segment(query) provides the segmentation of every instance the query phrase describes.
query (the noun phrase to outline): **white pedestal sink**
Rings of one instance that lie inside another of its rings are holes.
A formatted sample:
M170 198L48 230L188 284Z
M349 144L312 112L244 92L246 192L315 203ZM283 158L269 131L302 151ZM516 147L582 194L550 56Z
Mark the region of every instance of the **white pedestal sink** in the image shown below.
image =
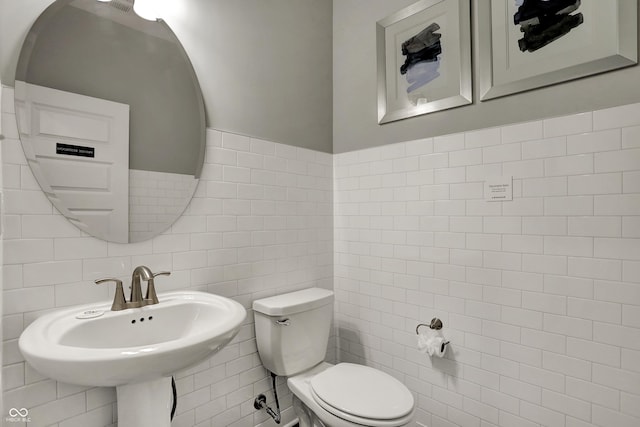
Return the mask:
M170 380L172 373L198 363L220 350L236 335L246 316L246 310L235 301L216 295L194 291L182 291L159 294L160 304L110 312L111 302L72 307L54 311L40 317L25 329L19 340L19 347L27 362L43 375L65 383L92 386L117 386L118 427L168 427L170 423L171 393Z

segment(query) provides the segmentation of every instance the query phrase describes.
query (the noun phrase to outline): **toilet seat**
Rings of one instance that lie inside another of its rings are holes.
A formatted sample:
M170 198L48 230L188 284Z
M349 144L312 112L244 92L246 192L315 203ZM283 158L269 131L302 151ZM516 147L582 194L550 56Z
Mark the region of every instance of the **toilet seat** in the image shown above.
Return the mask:
M414 402L413 396L403 384L391 376L381 371L366 366L347 363L341 363L325 370L312 377L310 381L310 390L315 402L325 410L342 419L358 424L375 427L388 427L406 424L413 416Z

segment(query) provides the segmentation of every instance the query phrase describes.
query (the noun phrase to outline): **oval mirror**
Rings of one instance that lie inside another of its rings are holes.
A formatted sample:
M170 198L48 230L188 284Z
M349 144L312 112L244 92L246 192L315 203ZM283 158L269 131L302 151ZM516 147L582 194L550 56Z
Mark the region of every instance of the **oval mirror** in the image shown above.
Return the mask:
M111 242L125 243L146 240L166 230L184 211L195 191L204 160L205 142L205 115L202 95L194 70L180 42L163 20L149 21L138 16L133 9L133 0L57 0L43 12L30 29L20 53L16 72L15 91L16 114L21 141L27 160L40 186L58 210L74 224L86 233Z

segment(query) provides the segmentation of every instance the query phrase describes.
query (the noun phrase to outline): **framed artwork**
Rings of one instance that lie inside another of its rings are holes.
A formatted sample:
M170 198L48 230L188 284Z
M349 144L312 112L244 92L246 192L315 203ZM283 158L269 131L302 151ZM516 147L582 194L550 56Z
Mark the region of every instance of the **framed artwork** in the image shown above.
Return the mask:
M629 66L637 63L637 0L483 0L476 2L476 23L479 97L482 101Z
M378 124L382 124L472 103L470 24L470 0L422 0L385 18L377 23Z

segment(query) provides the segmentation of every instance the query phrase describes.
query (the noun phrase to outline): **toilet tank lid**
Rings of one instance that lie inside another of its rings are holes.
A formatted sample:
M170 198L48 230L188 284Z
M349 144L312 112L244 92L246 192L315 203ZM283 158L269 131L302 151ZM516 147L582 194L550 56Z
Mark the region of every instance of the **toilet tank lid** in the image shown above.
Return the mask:
M322 288L311 288L284 294L253 301L253 310L270 316L279 316L288 315L305 311L323 306L331 303L333 299L333 292Z

